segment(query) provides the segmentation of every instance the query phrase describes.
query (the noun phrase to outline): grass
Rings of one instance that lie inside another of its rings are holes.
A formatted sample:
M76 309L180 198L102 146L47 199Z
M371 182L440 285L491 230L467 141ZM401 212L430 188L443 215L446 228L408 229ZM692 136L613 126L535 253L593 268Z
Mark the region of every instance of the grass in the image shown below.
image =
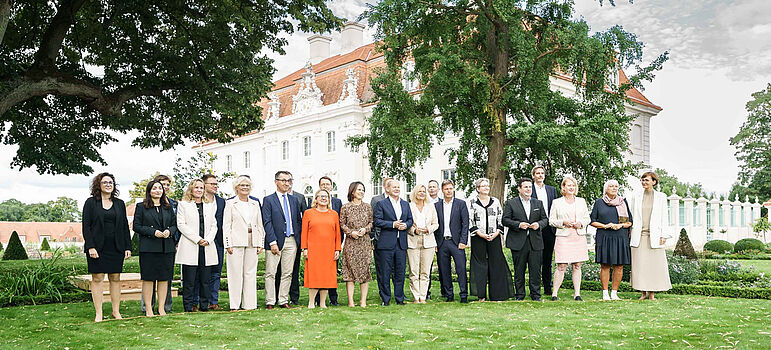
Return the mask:
M743 267L747 267L754 266L758 271L763 272L768 275L771 274L771 260L735 260L741 263Z
M174 300L174 314L164 317L142 318L137 301L123 302L120 308L125 320L111 320L94 324L92 303L78 303L15 307L0 309L0 338L5 341L0 347L89 349L126 348L180 349L193 347L206 348L255 348L268 345L277 348L397 348L416 347L438 349L478 346L501 348L617 348L631 349L670 348L725 348L760 349L769 342L769 320L771 301L657 294L658 301L636 301L637 293L620 293L627 301L602 303L598 292L583 292L585 302L572 302L570 292L562 289L559 302L474 302L466 304L431 301L427 305L378 306L377 288L372 282L369 297L370 306L366 309L342 307L320 309L264 310L183 314L180 297ZM302 288L301 303L307 303L307 290ZM227 306L227 293L223 292L220 303ZM259 291L258 301L264 304L264 291ZM339 291L344 302L345 288L341 285ZM110 305L105 302L104 313L109 315ZM431 289L437 294L440 288L436 282Z

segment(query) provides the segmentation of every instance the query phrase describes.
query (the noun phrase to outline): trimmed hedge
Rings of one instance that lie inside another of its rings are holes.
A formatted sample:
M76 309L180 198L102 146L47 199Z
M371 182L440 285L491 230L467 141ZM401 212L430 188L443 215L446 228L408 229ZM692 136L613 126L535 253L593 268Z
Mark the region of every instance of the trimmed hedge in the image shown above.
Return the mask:
M3 255L3 260L27 260L28 256L24 247L16 231L13 231L8 243L7 247Z
M676 246L674 250L674 255L682 256L691 259L697 259L696 253L685 229L686 228L682 228Z
M754 250L763 251L766 249L765 244L761 241L757 239L749 238L738 240L734 246L734 252L738 252L750 250Z
M76 292L63 293L58 297L50 295L43 295L31 297L32 296L17 296L10 299L4 298L0 299L0 307L5 307L25 305L33 305L59 303L82 302L91 301L91 293L86 291L74 291Z
M723 240L714 240L707 242L704 246L704 251L710 251L723 254L724 253L728 253L733 252L734 246L733 244L727 241Z
M753 299L771 299L771 288L740 288L731 286L711 285L673 284L673 288L665 293L683 295L696 295L722 297ZM601 283L597 281L582 281L581 290L602 291ZM622 282L618 290L622 292L636 292L636 290L632 289L630 284L626 282ZM562 288L572 289L572 281L568 280L562 283Z
M43 251L50 251L51 249L47 238L44 238L42 244L41 242L40 250Z

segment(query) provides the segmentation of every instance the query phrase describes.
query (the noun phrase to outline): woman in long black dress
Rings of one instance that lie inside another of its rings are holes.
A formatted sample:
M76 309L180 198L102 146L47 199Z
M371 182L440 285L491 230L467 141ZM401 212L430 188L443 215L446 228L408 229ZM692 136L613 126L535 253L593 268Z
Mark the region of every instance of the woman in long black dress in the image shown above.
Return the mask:
M615 180L610 180L605 183L603 191L603 197L595 201L590 215L591 225L597 229L595 250L596 254L595 262L602 264L600 275L603 291L603 300L621 300L617 294L623 273L623 265L631 265L631 253L629 233L629 229L632 225L632 216L626 199L618 195L619 183ZM613 270L612 290L609 296L608 287L611 266Z
M92 276L91 291L96 314L95 323L103 320L102 306L103 302L103 287L104 273L108 275L113 318L121 319L120 309L121 290L120 275L122 271L124 259L131 257L131 241L124 202L117 198L119 192L113 175L105 172L94 177L91 184L91 197L86 200L83 208L82 225L84 240L84 249L87 255L88 271Z
M167 285L173 274L175 246L175 238L177 231L176 216L172 207L160 182L153 180L148 183L143 203L137 203L134 218L133 230L139 235L139 255L140 271L142 282L142 297L146 305L152 305L152 298L154 291L153 285L156 281L157 289L164 292L158 294L158 305L165 305ZM146 307L146 316L153 316L153 307ZM160 307L158 311L159 315L166 315L164 307Z

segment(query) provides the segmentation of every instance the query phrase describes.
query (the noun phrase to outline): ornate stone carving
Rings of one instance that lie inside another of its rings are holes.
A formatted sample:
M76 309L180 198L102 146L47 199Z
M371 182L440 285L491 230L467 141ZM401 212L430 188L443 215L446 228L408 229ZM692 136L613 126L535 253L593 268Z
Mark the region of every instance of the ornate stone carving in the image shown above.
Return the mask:
M278 96L275 92L268 93L268 98L271 100L268 104L268 120L275 120L279 118L280 112L280 102Z
M359 103L360 101L358 97L357 89L358 85L358 73L354 68L350 68L345 71L346 75L346 79L343 80L343 85L340 97L337 103Z
M305 66L305 71L302 75L302 79L300 83L300 87L298 93L293 98L292 114L308 112L323 106L323 99L322 101L323 94L320 89L316 86L315 79L315 74L312 69L311 63L309 61Z

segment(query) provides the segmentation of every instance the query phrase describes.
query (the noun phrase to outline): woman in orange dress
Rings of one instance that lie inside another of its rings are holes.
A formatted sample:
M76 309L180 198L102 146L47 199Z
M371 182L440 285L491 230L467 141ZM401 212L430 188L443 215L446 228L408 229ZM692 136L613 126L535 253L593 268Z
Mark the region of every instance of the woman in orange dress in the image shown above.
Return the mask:
M341 247L340 227L338 214L330 208L330 195L328 191L322 189L315 193L312 208L305 211L302 222L301 243L302 254L305 259L304 286L309 289L309 301L308 308L315 308L314 301L316 296L320 291L320 308L326 308L327 289L337 287L337 261L340 255Z

